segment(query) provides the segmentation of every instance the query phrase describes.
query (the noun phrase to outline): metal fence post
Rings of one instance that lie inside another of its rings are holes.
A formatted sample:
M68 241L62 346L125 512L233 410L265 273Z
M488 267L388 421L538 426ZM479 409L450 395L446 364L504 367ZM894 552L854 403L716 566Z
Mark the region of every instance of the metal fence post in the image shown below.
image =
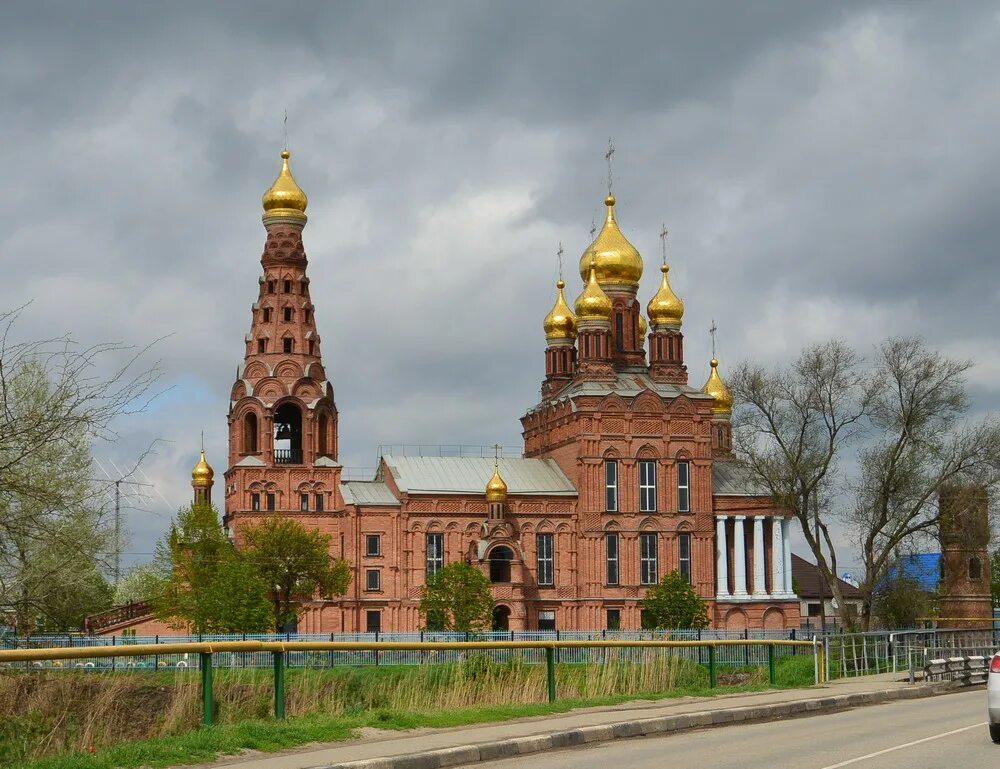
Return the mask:
M548 701L552 703L556 701L556 683L555 656L553 647L549 646L545 650L546 654L547 686Z
M715 645L708 645L709 684L710 688L715 688L717 684L716 655L716 649Z
M774 644L768 644L767 648L767 652L769 675L769 682L771 686L776 685L776 670L775 649Z
M214 722L214 705L213 686L212 653L200 652L203 710L202 726L212 726Z
M285 719L285 706L286 702L285 693L285 665L284 652L273 652L274 686L274 714L277 719Z

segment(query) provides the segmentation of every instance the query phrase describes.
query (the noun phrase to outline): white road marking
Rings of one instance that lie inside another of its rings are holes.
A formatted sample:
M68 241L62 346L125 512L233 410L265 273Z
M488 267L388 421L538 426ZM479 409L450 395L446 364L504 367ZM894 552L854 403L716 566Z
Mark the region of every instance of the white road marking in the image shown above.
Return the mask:
M849 765L885 754L945 737L984 726L987 722L981 722L975 724L910 742L895 746L824 767L821 769L838 769Z

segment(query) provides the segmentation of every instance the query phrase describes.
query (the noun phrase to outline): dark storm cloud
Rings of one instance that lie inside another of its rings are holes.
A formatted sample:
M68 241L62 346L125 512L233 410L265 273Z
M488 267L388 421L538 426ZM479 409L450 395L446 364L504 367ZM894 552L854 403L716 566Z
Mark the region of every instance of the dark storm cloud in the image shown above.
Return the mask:
M218 470L224 462L227 399L256 292L261 246L259 196L274 177L286 108L294 171L310 198L306 244L325 362L337 388L344 464L371 467L377 444L394 442L518 444L520 414L535 401L542 369L540 320L552 302L556 244L565 243L572 300L578 288L574 273L593 215L602 216L607 136L616 141L615 187L622 226L647 259L642 301L656 290L660 222L670 225L671 280L685 301L688 362L693 384L705 379L708 322L718 320L724 368L742 357L783 360L809 341L840 335L866 350L886 333L920 333L951 354L979 359L969 383L978 408L1000 406L1000 349L997 332L1000 268L993 233L1000 182L999 13L991 3L676 2L672 3L472 3L7 4L0 12L0 100L4 140L0 145L0 246L5 272L0 307L31 301L21 332L38 336L72 329L82 341L121 339L141 345L157 337L172 395L155 410L122 424L122 442L97 447L98 457L125 460L156 437L164 439L146 468L161 494L131 519L136 552L147 552L173 506L188 498L187 474L201 429Z

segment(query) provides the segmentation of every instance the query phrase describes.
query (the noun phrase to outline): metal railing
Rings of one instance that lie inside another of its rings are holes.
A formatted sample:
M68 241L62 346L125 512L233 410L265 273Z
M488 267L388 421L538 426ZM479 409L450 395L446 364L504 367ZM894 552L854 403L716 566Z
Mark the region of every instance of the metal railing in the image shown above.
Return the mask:
M55 662L88 660L92 664L98 659L157 657L164 655L183 655L196 661L201 674L203 714L202 723L207 726L214 722L213 673L215 658L222 655L267 654L271 657L274 679L274 715L280 719L285 717L285 670L288 655L296 653L384 653L394 651L414 651L423 653L480 651L485 652L523 650L543 653L546 667L546 688L549 703L556 701L556 672L557 654L579 650L636 649L696 649L699 656L703 648L707 650L707 663L710 688L718 685L718 650L741 646L761 647L765 649L770 684L776 684L776 657L778 647L810 648L814 659L814 680L818 684L825 680L824 646L814 641L766 640L680 640L562 640L442 642L438 641L410 642L250 641L199 642L163 644L132 644L105 646L10 649L0 651L0 664Z
M827 659L831 678L850 677L891 672L899 672L922 667L927 654L938 656L954 656L982 652L986 649L1000 647L1000 632L989 628L974 629L938 629L883 631L860 633L829 634L823 637L828 651Z

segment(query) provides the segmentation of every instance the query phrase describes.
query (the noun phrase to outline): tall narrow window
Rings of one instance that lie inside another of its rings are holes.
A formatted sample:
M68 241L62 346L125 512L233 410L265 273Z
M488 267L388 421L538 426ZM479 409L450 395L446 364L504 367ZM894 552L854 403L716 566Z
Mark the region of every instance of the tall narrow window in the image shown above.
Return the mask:
M309 510L309 493L300 493L300 511L304 512Z
M314 340L308 340L307 347L308 345L308 355L315 355L315 345Z
M368 534L366 537L366 546L365 555L368 557L377 557L381 555L380 542L380 535L376 534Z
M289 307L285 307L283 310L283 320L286 322L291 322L293 319L293 309Z
M678 535L678 555L679 573L690 585L691 581L691 535L688 533L682 533Z
M244 446L244 453L249 454L258 452L258 421L255 413L249 411L244 418L244 432L243 436Z
M639 510L642 512L655 512L657 509L656 462L652 460L642 460L638 463L639 469Z
M328 418L326 414L320 414L318 421L317 432L317 454L320 456L326 456L328 452L327 447Z
M426 540L426 575L428 579L437 574L444 565L444 539L442 533L428 533Z
M251 511L260 511L261 507L261 495L258 493L253 493L251 496Z
M314 506L315 511L320 512L324 511L324 495L321 493L315 493Z
M554 585L553 535L549 533L536 534L537 564L537 581L539 585Z
M309 324L311 322L312 316L312 311L308 309L307 309L305 310L304 311L304 319L305 323Z
M264 308L262 313L263 315L263 323L267 323L271 321L271 308Z
M275 511L276 507L276 498L275 493L269 493L266 495L267 511Z
M606 551L606 585L619 585L619 535L616 533L609 533L605 535Z
M658 558L657 533L642 533L639 538L640 540L640 582L644 585L652 585L658 583Z
M677 507L678 511L683 513L690 512L690 464L686 461L681 461L676 464L677 470Z
M615 334L616 350L620 352L624 349L624 337L623 316L621 312L615 314Z
M258 339L257 349L258 353L262 354L266 352L266 339Z
M366 613L366 631L369 633L379 633L381 630L381 611L375 610L368 610Z
M294 343L293 339L289 338L283 338L283 353L293 353Z
M292 293L292 283L290 280L286 280L285 279L283 289L284 287L284 293Z
M381 569L368 569L366 572L366 591L381 591L381 581L380 577L381 573Z
M267 293L272 294L275 292L275 281L271 280L272 281L267 281Z
M616 512L618 509L618 465L617 460L605 460L606 502L606 512Z
M615 609L606 609L606 629L609 630L616 631L621 629L621 610L616 608Z

